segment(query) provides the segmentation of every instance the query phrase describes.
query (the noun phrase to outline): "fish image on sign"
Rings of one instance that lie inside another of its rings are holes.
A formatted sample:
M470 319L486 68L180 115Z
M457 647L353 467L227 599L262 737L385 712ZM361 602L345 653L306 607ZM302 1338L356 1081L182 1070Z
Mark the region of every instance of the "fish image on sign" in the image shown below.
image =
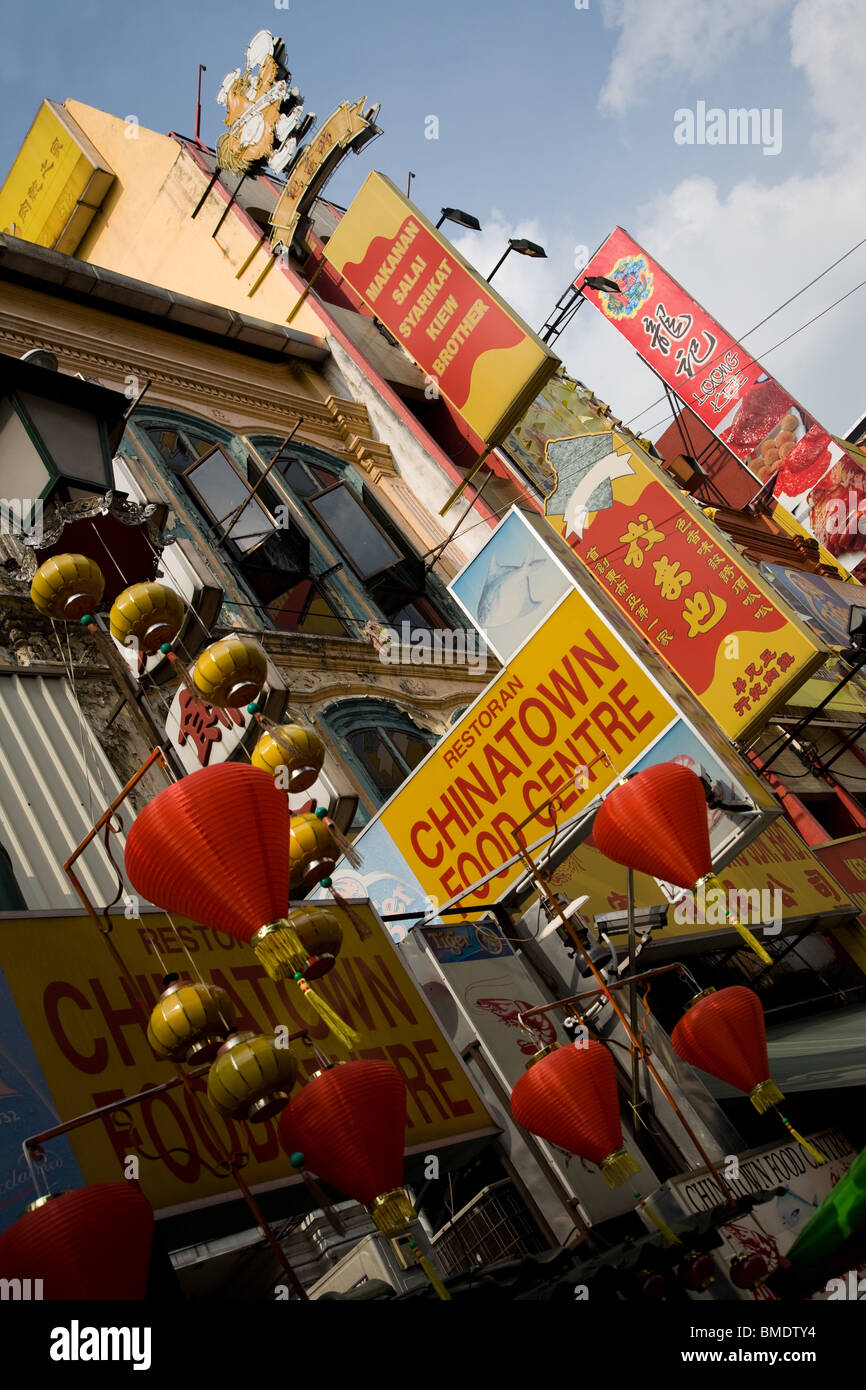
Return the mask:
M506 662L549 613L555 604L571 587L568 579L517 513L513 513L501 525L491 540L453 583L451 592L500 660Z

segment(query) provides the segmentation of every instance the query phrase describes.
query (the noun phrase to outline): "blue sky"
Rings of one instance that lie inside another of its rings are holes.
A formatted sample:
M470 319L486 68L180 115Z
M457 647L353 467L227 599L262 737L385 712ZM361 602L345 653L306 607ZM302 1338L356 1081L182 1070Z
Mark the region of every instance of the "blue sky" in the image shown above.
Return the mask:
M617 223L624 226L735 335L740 335L866 235L866 120L859 94L866 63L865 0L591 0L579 10L573 0L441 0L433 5L414 0L290 0L287 9L257 2L109 4L107 0L6 8L0 66L4 95L0 166L7 169L42 97L74 97L157 130L193 133L197 62L204 62L203 137L214 145L224 116L214 99L224 73L239 64L251 34L263 26L284 37L295 83L321 119L346 97L381 101L382 138L345 164L328 191L346 204L370 168L379 168L405 188L408 169L414 170L413 199L435 220L443 203L463 207L479 216L485 231L455 235L455 244L487 274L510 235L527 235L547 246L546 262L510 256L495 284L537 330L572 277L576 246L594 249ZM866 407L860 339L866 288L766 358L766 365L832 431L843 431ZM638 416L659 394L655 380L608 324L586 306L557 346L568 368L642 431L665 420L663 405ZM759 146L687 146L673 142L674 113L701 101L709 107L765 107L782 112L782 151L767 157ZM866 277L866 245L747 341L760 354ZM438 139L426 139L430 115L438 118Z

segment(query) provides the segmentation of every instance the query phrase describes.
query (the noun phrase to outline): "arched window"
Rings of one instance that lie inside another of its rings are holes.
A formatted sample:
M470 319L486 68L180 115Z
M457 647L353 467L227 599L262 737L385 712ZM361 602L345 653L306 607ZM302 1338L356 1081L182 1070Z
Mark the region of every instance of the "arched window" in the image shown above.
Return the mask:
M205 539L221 548L261 603L262 614L279 629L328 636L355 636L370 616L427 630L444 623L428 591L437 585L427 573L422 558L416 555L351 465L311 446L258 435L242 438L196 417L140 406L133 428L145 436L202 516Z
M350 464L331 458L312 446L298 445L293 441L281 450L281 442L273 437L254 437L250 439L264 460L275 460L273 466L302 509L312 526L341 558L338 567L360 584L388 622L408 621L412 626L428 629L443 625L443 620L429 593L430 581L423 562L375 498L372 491Z
M407 713L388 701L370 698L344 700L322 711L321 719L340 741L347 760L353 767L359 780L376 806L380 806L394 794L437 742L435 735L418 727Z

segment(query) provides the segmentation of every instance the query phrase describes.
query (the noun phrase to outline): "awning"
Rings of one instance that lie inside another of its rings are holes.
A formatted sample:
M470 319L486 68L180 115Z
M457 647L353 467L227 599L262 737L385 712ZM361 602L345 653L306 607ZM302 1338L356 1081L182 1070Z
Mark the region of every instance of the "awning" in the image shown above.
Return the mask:
M866 1085L866 1004L835 1010L831 1013L770 1026L767 1031L770 1074L784 1093ZM718 1099L734 1098L743 1094L715 1078L704 1078L710 1093Z

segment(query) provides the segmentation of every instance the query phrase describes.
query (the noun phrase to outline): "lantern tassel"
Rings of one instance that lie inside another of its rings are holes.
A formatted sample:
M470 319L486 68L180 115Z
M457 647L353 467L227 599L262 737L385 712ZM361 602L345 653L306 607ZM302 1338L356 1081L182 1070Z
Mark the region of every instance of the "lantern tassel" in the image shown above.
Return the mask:
M329 816L325 815L321 817L341 855L345 857L347 861L353 868L357 869L361 868L362 860L358 852L335 823Z
M270 978L275 981L293 977L298 973L303 973L309 962L309 955L297 932L285 921L272 924L256 933L252 940L255 955L266 970Z
M759 959L766 964L772 964L773 958L760 943L751 931L741 923L733 921L729 924L734 927L741 937L745 945L749 946Z
M409 1241L410 1248L414 1248L413 1252L417 1263L429 1281L438 1298L443 1301L452 1301L452 1296L449 1292L430 1262L413 1241Z
M281 726L260 712L256 712L255 719L258 724L281 748L294 762L298 755L298 750L283 732Z
M349 1051L355 1051L361 1042L360 1035L348 1025L324 999L303 978L297 981L299 987L312 1008L327 1025L337 1041Z
M757 1111L762 1114L774 1107L785 1097L772 1078L768 1078L753 1089L750 1093L750 1100Z
M646 1199L640 1199L637 1206L652 1222L670 1244L682 1244L681 1240L659 1214L655 1212ZM632 1193L636 1198L640 1198L641 1194L636 1190Z
M187 665L178 655L175 651L169 651L166 655L168 660L179 679L180 684L201 704L207 704L205 696L195 687L190 671Z
M774 1107L778 1116L794 1140L799 1144L820 1164L825 1164L826 1160L824 1156L801 1135L780 1112L777 1107Z
M640 1171L640 1166L624 1147L607 1156L601 1163L601 1171L609 1186L613 1188L625 1181L633 1174Z
M335 905L345 912L355 927L360 940L364 941L372 935L372 931L364 920L353 908L350 903L346 900L332 887L330 891Z
M730 912L725 912L728 919L728 924L734 928L740 935L745 945L749 947L764 964L773 964L773 958L750 930L743 924L732 918ZM706 876L705 882L707 886L719 890L727 898L727 892L724 885L716 875L712 874Z

